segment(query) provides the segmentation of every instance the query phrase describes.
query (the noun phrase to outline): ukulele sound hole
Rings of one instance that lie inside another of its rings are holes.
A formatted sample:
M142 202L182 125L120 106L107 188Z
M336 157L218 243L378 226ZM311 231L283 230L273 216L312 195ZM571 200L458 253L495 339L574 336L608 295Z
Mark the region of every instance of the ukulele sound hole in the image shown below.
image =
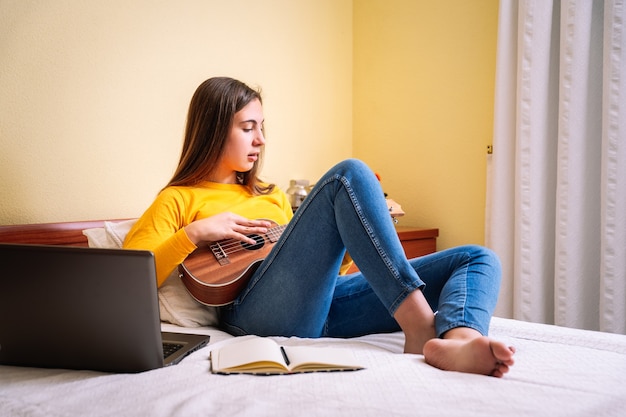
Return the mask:
M253 244L250 244L242 241L242 245L244 249L251 250L257 250L263 247L265 243L265 241L263 237L259 235L253 235L248 235L248 237L253 239L257 243Z

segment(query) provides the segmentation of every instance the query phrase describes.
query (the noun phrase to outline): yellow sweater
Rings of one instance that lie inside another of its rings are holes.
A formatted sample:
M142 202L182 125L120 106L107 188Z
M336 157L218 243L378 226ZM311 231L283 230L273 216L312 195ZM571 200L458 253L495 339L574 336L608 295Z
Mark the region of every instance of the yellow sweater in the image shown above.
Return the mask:
M276 187L273 192L267 195L253 196L242 185L205 182L193 187L168 187L162 191L129 232L124 243L124 248L150 250L155 256L158 286L160 286L177 266L192 252L196 249L196 245L191 241L184 230L185 226L196 220L212 216L227 211L252 219L269 219L280 225L288 223L294 215L286 195Z

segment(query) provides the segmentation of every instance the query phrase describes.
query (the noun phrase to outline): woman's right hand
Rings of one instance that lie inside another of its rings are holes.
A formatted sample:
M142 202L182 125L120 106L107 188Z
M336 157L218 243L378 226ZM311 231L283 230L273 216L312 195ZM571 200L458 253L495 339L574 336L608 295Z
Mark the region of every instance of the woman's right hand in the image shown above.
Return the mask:
M224 212L219 214L192 222L184 228L190 240L197 245L201 242L206 241L210 242L228 239L234 239L254 245L256 241L246 235L253 234L265 234L272 224L266 220L251 220L236 214L229 212Z

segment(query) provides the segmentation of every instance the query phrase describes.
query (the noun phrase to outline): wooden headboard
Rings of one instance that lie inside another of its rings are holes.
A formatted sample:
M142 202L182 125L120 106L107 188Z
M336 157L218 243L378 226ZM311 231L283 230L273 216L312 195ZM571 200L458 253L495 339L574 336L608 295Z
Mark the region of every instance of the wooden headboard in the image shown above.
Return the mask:
M103 227L105 220L96 220L94 221L66 222L31 224L0 226L0 242L7 243L32 244L60 245L79 246L88 247L87 238L81 233L85 229ZM121 221L119 220L110 220L113 221Z

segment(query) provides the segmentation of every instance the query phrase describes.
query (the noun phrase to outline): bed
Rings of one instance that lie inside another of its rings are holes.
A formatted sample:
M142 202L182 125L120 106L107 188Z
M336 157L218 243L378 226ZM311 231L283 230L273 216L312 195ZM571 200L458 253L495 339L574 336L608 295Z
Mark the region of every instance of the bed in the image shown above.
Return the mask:
M421 355L402 354L403 338L401 333L377 334L351 339L326 339L273 338L287 345L334 346L351 350L367 369L354 372L301 374L284 376L212 375L208 358L211 350L232 342L235 338L213 326L211 314L196 322L170 318L165 304L161 313L163 330L184 331L211 335L211 343L174 366L137 374L109 374L90 371L77 371L0 366L0 416L101 416L110 415L141 416L288 416L292 415L419 416L623 416L626 403L626 336L551 326L495 317L491 322L490 335L517 347L516 364L503 379L438 370L426 364ZM117 220L0 226L0 242L89 246L116 246L133 220ZM161 303L169 301L159 293Z

